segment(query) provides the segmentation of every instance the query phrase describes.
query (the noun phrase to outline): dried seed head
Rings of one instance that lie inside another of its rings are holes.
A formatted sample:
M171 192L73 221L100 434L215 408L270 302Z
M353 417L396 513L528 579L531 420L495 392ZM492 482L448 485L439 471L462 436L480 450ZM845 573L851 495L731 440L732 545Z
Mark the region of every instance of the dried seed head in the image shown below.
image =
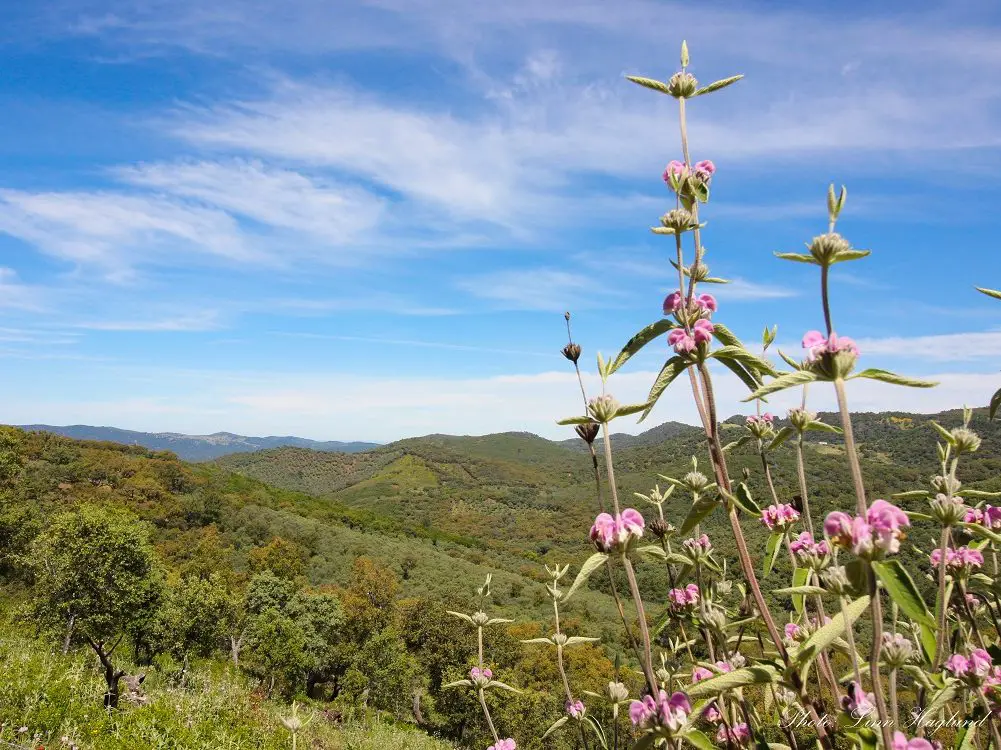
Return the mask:
M579 437L585 441L589 445L593 443L597 436L600 428L598 422L588 422L588 423L576 425L575 430Z
M696 222L691 212L682 208L680 209L673 209L662 216L660 222L666 228L672 229L677 235L694 228Z
M581 347L577 344L572 342L563 347L562 352L563 356L568 360L576 364L581 354Z
M811 254L821 265L829 265L834 262L840 253L850 250L852 245L838 233L828 233L814 238L808 246Z

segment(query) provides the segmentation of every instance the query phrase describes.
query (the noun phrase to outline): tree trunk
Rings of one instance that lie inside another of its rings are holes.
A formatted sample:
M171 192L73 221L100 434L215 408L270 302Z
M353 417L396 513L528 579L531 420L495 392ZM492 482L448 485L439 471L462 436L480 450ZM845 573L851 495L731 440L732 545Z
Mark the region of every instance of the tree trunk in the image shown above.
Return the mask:
M107 691L104 697L104 707L110 709L117 708L119 703L119 682L125 674L125 670L116 670L111 659L114 651L121 641L122 637L109 649L105 650L104 641L96 642L87 635L86 640L97 655L104 669L104 675L107 687Z
M231 657L233 662L236 667L239 667L239 658L243 640L242 633L240 637L230 635Z
M64 639L62 649L62 655L67 655L70 649L75 623L75 614L71 614L69 620Z

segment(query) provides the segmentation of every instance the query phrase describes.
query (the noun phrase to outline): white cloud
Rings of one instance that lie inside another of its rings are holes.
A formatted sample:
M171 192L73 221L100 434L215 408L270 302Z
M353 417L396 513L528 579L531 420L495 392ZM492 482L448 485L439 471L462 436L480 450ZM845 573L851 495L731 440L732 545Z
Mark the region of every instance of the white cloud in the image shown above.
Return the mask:
M755 282L735 276L728 284L720 285L714 285L709 290L722 301L751 301L769 299L779 299L800 296L800 291L795 289L779 285Z
M901 336L877 338L860 338L857 343L865 354L895 356L918 360L941 362L958 362L989 358L1001 363L1001 331L989 331L985 332L959 332L947 334L920 336Z
M5 308L36 312L45 310L47 293L42 288L24 284L20 282L17 272L10 268L0 267L0 308Z
M223 327L219 312L215 310L205 310L199 312L154 319L117 319L82 322L75 324L78 328L101 331L136 332L192 332L218 330Z
M593 279L580 274L553 269L539 268L502 271L473 276L457 281L456 286L471 295L491 301L500 309L517 310L562 311L592 307L598 302L607 300L607 291L596 285Z

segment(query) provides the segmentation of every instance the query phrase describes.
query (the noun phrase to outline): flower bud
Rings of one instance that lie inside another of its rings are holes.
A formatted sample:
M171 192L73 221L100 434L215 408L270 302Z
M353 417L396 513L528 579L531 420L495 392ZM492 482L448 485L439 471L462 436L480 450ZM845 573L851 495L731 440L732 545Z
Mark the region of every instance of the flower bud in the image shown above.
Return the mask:
M981 438L971 430L965 427L960 427L950 431L954 441L954 446L957 454L966 453L971 453L977 451L981 443Z
M690 97L695 93L698 88L698 81L692 74L682 71L674 74L668 81L668 89L670 94L676 98L683 98Z
M629 693L627 688L622 682L608 682L607 693L611 701L616 703L625 701L628 697Z
M833 566L821 572L820 575L825 588L840 596L844 596L851 595L853 588L844 566Z
M562 349L562 353L566 359L576 364L581 354L581 348L578 344L570 342Z
M931 514L943 527L951 527L965 520L968 509L965 505L961 497L955 497L950 498L946 495L942 493L938 493L935 498L930 501L931 510Z
M815 237L808 246L811 255L823 266L828 266L832 264L842 252L845 252L851 249L851 244L839 234L835 233L830 233Z
M931 485L936 492L948 495L955 495L959 493L961 486L961 482L955 478L941 475L936 475L931 480Z
M483 611L478 611L472 615L473 624L479 627L485 626L490 617Z
M661 221L662 226L674 230L674 233L679 234L690 230L696 226L695 218L690 211L683 209L673 209L662 216Z
M613 396L607 394L591 399L588 405L590 412L594 419L601 423L606 423L615 417L619 404Z
M915 648L912 641L899 633L883 633L882 656L887 666L892 669L899 668L910 662L913 658L915 654Z
M703 473L696 471L690 471L683 477L682 482L688 490L694 493L700 493L710 484L709 480Z
M806 430L807 426L812 422L817 420L817 414L802 408L791 408L788 413L788 418L794 429L801 433Z
M565 646L568 639L566 635L562 633L557 633L552 636L551 639L555 645L560 646Z
M600 427L597 422L589 422L584 424L579 424L575 426L575 431L578 435L583 440L589 445L593 443L599 433Z

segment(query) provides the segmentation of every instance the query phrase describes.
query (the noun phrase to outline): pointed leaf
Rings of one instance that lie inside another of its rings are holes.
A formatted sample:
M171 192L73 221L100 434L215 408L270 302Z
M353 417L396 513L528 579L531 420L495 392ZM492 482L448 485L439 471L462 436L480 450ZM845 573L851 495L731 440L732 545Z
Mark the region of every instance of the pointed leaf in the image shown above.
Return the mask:
M1000 389L994 393L989 404L989 419L992 420L994 419L998 410L1001 405L1001 389Z
M679 326L675 321L666 318L657 321L647 326L634 335L624 346L610 366L610 372L613 373L646 345L660 336Z
M812 255L804 254L781 252L775 252L774 255L778 258L797 262L818 265L818 263Z
M692 95L693 98L714 92L722 89L735 83L743 78L743 74L741 74L718 80L699 89Z
M648 407L641 417L639 421L644 421L664 391L691 363L679 356L673 356L664 365L657 377L649 393L647 402Z
M819 421L810 421L804 430L811 431L820 431L838 434L842 434L843 432L842 428Z
M667 84L657 80L638 76L626 76L627 80L633 82L646 88L666 94L671 94Z
M832 261L834 263L856 260L867 257L871 254L871 250L864 250L852 249L838 252Z
M452 611L445 611L449 614L465 621L472 625L473 623L472 617L466 614L458 612Z
M794 434L795 432L794 428L788 426L781 428L772 440L768 447L768 450L774 450L780 446Z
M567 642L563 645L566 647L587 643L592 643L599 642L601 638L593 637L574 636L567 639Z
M753 372L758 372L774 376L778 374L768 361L739 346L725 346L712 352L711 356L722 360L729 359L738 361Z
M569 720L569 716L563 716L551 725L544 733L541 737L541 739L544 739L555 731L561 727Z
M722 447L724 451L729 451L741 447L746 444L751 440L751 435L744 435L736 440L729 443Z
M725 324L713 322L714 327L713 336L722 344L726 346L731 346L744 347L741 341Z
M926 388L935 387L938 383L904 376L881 369L875 368L869 368L850 377L855 378L866 378L903 386L919 388Z
M759 506L753 498L747 485L745 482L739 483L732 496L735 503L745 512L755 517L760 517L762 513Z
M733 359L723 358L718 360L741 380L747 387L752 392L758 389L762 384L760 376L752 370L750 370L740 362Z
M662 561L667 560L668 556L666 551L658 545L651 544L636 548L636 552L641 555Z
M455 681L443 685L444 688L463 687L472 687L472 682L466 678L462 680Z
M689 687L686 691L690 699L718 696L725 691L754 684L761 684L773 682L779 677L777 671L773 666L762 664L745 667L705 679Z
M637 413L646 409L650 405L647 403L641 403L643 404L623 405L619 406L614 416L617 417L626 416Z
M587 424L595 421L591 416L584 416L582 417L573 417L562 419L557 421L557 424L562 426L569 425Z
M714 499L704 497L700 497L699 501L693 504L678 532L682 535L686 535L715 509L719 503Z
M796 595L827 595L828 593L825 589L819 586L811 585L803 585L784 588L774 589L773 593L777 594Z
M518 694L520 694L522 691L509 685L501 681L491 680L487 685L490 689L495 687L501 689Z
M743 400L745 402L751 401L785 389L816 381L817 377L813 372L805 370L800 370L795 372L785 373L774 379Z
M589 557L584 563L570 588L566 592L562 600L565 602L585 583L591 574L608 560L608 555L604 553L598 552Z
M801 588L806 585L810 578L810 570L806 568L797 568L794 572L792 580L793 588ZM794 609L798 614L802 615L805 608L805 597L801 594L795 593L792 597L792 601Z
M976 287L977 291L978 291L986 295L997 299L1001 299L1001 291L991 289L987 288Z
M949 445L955 446L955 439L949 430L946 429L933 420L929 420L929 424L933 427L942 439Z
M934 626L934 619L909 573L896 558L883 561L874 561L871 566L893 601L897 604L902 612L914 621L922 625Z
M769 537L766 547L763 570L763 576L766 577L771 573L778 556L782 549L781 543L784 537L783 534L773 532Z
M699 750L715 750L716 746L712 740L702 732L696 729L691 729L682 736L684 740Z
M818 654L829 647L837 638L841 637L860 615L866 610L870 602L870 597L866 595L846 605L831 621L814 632L810 637L792 656L793 660L801 667L809 665Z

